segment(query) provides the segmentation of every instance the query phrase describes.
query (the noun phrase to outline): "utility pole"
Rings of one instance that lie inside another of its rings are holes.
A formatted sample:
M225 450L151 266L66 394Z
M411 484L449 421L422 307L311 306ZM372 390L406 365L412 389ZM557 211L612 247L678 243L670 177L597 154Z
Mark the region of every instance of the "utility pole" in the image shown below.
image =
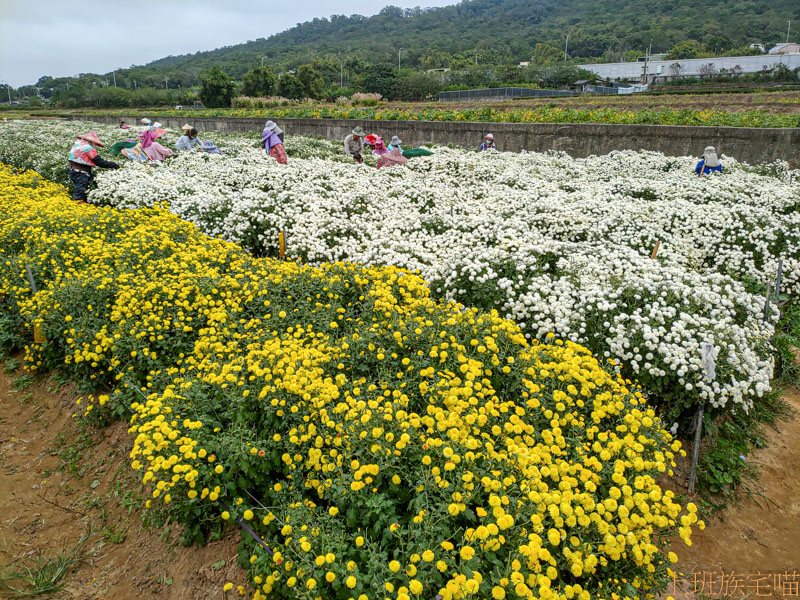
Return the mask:
M402 70L401 69L401 53L404 48L400 47L398 50L398 71Z
M115 70L113 73L113 79L115 89L117 87L115 75Z
M789 43L789 39L791 22L790 20L787 20L787 25L788 23L787 30L787 34L786 41L787 45Z
M649 50L647 54L646 53L644 64L643 79L642 83L645 84L647 83L647 75L649 56Z
M261 66L263 69L264 65L264 59L267 57L263 56L261 58Z
M475 64L477 67L478 63L478 54L476 49L475 54Z
M343 78L343 59L339 57L340 67L340 87L344 87Z
M568 46L569 34L567 34L565 43L564 62L565 67L566 65L568 53Z
M168 83L169 77L167 76L165 76L165 89L168 89Z
M137 87L137 83L135 79L133 80L134 84L134 86L135 92L138 88Z

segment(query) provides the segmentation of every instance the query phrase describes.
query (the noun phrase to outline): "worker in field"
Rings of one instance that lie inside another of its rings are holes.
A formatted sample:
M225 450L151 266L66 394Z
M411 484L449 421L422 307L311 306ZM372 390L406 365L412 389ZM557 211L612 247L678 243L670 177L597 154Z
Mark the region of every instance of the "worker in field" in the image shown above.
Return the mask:
M479 151L482 151L490 149L496 149L494 141L494 135L490 133L485 136L484 141L479 147Z
M287 157L283 143L273 129L264 127L266 128L262 132L262 146L265 150L266 154L272 157L280 164L284 165L288 164Z
M262 139L268 130L276 134L282 145L284 142L284 133L282 129L274 122L272 120L268 120L262 133Z
M384 141L380 136L376 136L373 149L373 154L381 156L390 152L387 148Z
M198 133L196 129L186 124L183 129L184 133L178 140L176 143L176 150L180 151L184 150L195 151L195 145L201 148L202 144L198 137Z
M165 143L167 130L163 129L160 123L156 122L143 131L137 134L141 141L140 145L142 149L151 161L161 161L173 155L173 151L156 141L161 138Z
M705 174L716 173L722 173L722 167L714 147L712 146L706 147L700 160L696 166L695 171L699 177Z
M92 177L92 168L95 167L116 169L120 166L114 162L106 160L99 156L97 147L105 147L94 130L87 134L78 136L69 153L68 160L68 175L74 187L73 198L86 203L88 190Z
M363 161L364 143L365 133L360 127L356 127L351 134L346 137L344 141L344 148L347 155L353 157L354 162L361 164Z

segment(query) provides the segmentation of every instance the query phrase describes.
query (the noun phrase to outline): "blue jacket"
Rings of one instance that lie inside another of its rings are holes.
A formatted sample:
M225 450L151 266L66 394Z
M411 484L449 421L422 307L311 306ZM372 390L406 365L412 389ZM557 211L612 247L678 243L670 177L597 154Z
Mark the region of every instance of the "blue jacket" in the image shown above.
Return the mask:
M712 172L722 173L722 168L721 164L716 167L705 167L705 162L702 158L698 163L695 169L696 175L700 176L702 170L702 174L709 174Z

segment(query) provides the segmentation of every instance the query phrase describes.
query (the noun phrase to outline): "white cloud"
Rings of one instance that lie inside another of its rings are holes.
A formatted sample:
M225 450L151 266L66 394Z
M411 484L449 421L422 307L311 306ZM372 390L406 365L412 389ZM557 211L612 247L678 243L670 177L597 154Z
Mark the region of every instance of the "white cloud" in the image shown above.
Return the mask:
M295 3L262 2L233 0L223 3L213 0L195 0L190 3L179 0L143 0L137 3L110 1L79 6L66 4L61 0L0 0L0 80L16 87L34 83L42 75L69 76L84 72L103 73L135 64L139 65L170 55L191 53L268 37L316 17L328 17L331 13L375 15L384 4L367 0L339 0L332 11L332 3L317 0ZM453 4L455 0L392 0L385 3L407 8L416 6L429 7Z

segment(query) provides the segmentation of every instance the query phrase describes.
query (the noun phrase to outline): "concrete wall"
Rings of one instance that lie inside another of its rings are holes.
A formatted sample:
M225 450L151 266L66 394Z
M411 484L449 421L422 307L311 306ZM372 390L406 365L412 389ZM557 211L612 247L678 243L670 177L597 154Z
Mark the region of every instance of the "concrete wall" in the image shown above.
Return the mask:
M613 150L642 149L658 151L671 156L700 155L706 146L714 145L718 152L752 164L770 162L779 159L786 160L796 167L800 167L800 128L755 128L590 124L539 124L356 120L334 119L275 119L287 135L310 135L343 140L358 124L368 133L377 132L388 142L392 135L398 135L407 147L429 143L477 148L487 132L493 133L499 150L517 152L524 149L530 151L562 150L574 157L606 154ZM258 139L266 119L195 117L163 117L158 120L167 127L177 129L187 121L201 131L219 131L250 132ZM121 118L116 116L73 116L77 120L88 120L108 124L118 124ZM137 125L140 117L122 117L131 126Z

